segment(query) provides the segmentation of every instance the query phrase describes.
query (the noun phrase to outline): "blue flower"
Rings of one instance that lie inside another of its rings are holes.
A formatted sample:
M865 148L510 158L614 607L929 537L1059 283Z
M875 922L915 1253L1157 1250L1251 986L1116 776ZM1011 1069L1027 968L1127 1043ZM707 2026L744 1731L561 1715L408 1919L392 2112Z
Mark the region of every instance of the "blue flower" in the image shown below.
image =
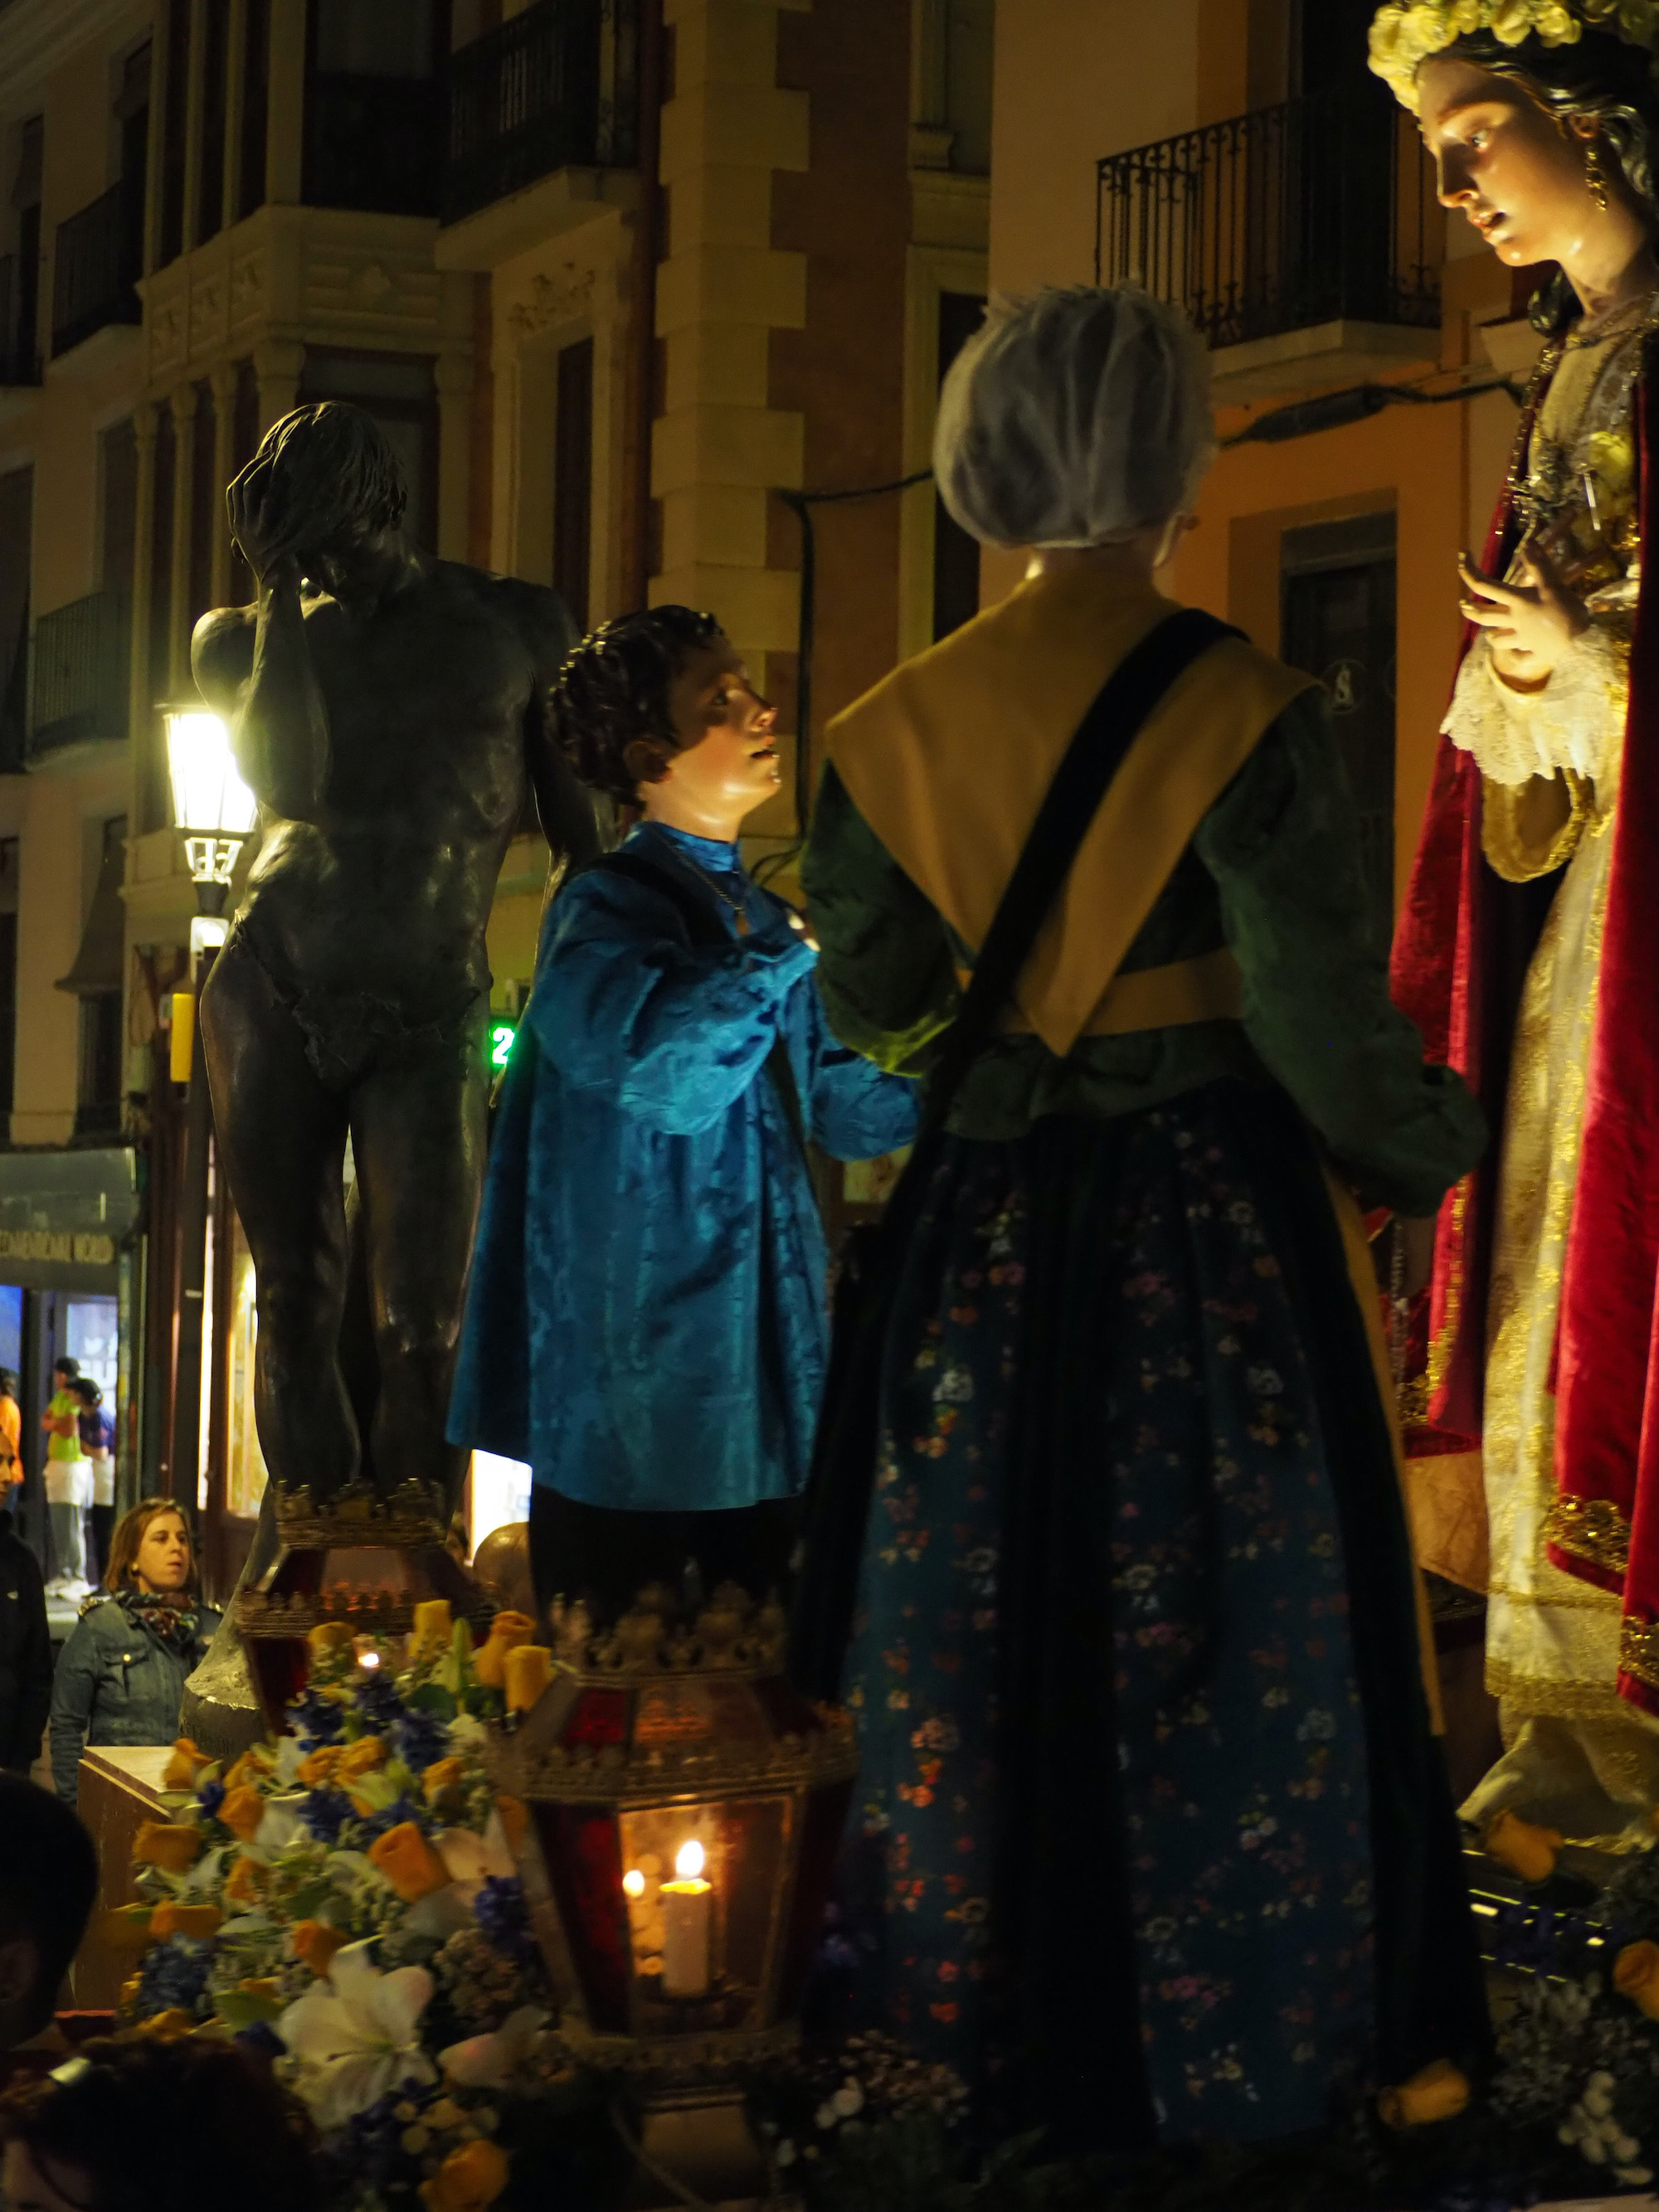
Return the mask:
M151 1947L145 1957L135 2010L140 2020L174 2008L194 2014L208 1987L213 1946L207 1942L175 1936Z
M334 1699L309 1691L290 1703L289 1710L303 1748L308 1750L319 1745L339 1741L344 1728L344 1708Z
M413 1803L406 1798L399 1798L390 1806L360 1820L365 1843L374 1840L392 1829L410 1821L424 1829L427 1824L424 1808Z
M237 2032L233 2039L252 2057L271 2060L285 2055L287 2047L273 2026L269 2021L258 2021Z
M216 1817L226 1794L225 1786L222 1781L213 1780L203 1785L198 1794L198 1802L202 1812L209 1818Z
M533 1962L537 1950L531 1929L522 1884L518 1878L486 1877L473 1905L474 1916L481 1931L495 1948L516 1963L526 1966Z
M343 1823L356 1817L351 1802L343 1792L329 1789L316 1789L307 1793L298 1809L300 1820L313 1838L330 1846L337 1845Z
M414 1710L403 1714L393 1725L393 1740L398 1754L412 1772L418 1774L449 1753L448 1724L434 1714Z
M392 1680L380 1674L368 1674L353 1689L353 1700L358 1714L373 1732L384 1733L405 1711Z

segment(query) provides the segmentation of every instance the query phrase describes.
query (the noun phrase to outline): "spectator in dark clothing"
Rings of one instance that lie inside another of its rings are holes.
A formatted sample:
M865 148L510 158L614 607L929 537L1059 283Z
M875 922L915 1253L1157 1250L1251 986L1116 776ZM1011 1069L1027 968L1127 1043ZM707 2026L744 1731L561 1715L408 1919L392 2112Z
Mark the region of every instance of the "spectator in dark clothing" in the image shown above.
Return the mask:
M12 1512L0 1509L0 1768L27 1775L40 1753L52 1692L52 1664L42 1572L33 1552L14 1531Z
M81 1941L97 1893L98 1870L92 1840L72 1812L48 1792L16 1776L0 1774L0 2051L15 2051L50 2028L57 1994Z
M82 1404L76 1423L81 1447L91 1469L91 1498L90 1516L94 1580L101 1583L109 1564L115 1516L114 1474L114 1423L98 1383L90 1376L82 1375L71 1385Z

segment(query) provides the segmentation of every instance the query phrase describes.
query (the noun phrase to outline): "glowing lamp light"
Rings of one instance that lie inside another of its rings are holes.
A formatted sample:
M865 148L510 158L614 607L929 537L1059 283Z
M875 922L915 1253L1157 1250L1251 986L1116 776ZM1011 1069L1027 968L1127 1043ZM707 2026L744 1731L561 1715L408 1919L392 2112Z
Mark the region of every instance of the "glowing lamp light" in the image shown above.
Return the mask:
M630 1899L638 1899L643 1895L647 1886L646 1876L640 1869L630 1869L623 1876L623 1889Z
M381 1663L380 1656L377 1650L368 1650L361 1653L358 1657L358 1665L362 1669L372 1671L378 1668Z
M227 726L221 717L201 707L168 710L165 716L175 824L184 836L188 865L198 886L228 886L242 842L257 819L257 801L236 768Z
M678 1852L675 1863L676 1876L682 1880L695 1880L703 1875L706 1863L706 1852L701 1842L694 1838L684 1844Z

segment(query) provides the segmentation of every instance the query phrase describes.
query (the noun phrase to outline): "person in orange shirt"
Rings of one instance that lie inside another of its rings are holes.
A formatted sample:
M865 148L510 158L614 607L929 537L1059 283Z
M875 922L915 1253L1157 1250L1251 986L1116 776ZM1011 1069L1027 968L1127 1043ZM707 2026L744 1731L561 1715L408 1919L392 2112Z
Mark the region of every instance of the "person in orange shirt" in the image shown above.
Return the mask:
M4 1510L11 1504L15 1488L23 1480L24 1470L21 1452L21 1410L18 1400L18 1377L15 1371L0 1368L0 1510Z

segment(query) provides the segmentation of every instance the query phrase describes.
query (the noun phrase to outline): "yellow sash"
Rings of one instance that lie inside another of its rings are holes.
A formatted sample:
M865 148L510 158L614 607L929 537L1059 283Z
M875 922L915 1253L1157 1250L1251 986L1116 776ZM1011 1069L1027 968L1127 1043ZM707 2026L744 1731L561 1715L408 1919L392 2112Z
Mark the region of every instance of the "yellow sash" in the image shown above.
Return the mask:
M850 798L895 860L969 946L981 947L1048 786L1089 705L1122 659L1175 607L1151 586L1079 567L1031 579L928 652L903 665L830 724L828 750ZM1123 958L1203 817L1285 707L1315 679L1282 665L1241 639L1216 645L1183 674L1141 730L1118 772L1016 990L1019 1015L1061 1057L1092 1027ZM1175 986L1173 1004L1195 1005L1191 979Z

